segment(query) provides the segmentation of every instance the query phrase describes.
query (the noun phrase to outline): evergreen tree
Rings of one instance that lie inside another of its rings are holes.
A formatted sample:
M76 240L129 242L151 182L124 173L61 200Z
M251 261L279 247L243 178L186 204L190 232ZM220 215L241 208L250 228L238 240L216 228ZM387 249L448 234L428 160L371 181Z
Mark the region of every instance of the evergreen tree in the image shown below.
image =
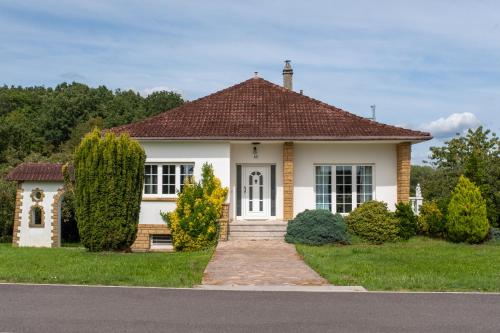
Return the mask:
M75 175L75 185L76 217L81 240L84 246L91 251L114 250L120 250L129 248L135 240L139 216L144 174L145 153L139 143L125 135L118 137L111 133L107 133L103 138L98 130L94 130L84 138L75 153L74 161Z
M478 243L483 241L487 236L489 229L489 224L487 219L486 204L478 187L467 178L463 176L461 176L456 187L453 192L451 198L448 208L448 212L446 226L447 238L454 242L459 242Z

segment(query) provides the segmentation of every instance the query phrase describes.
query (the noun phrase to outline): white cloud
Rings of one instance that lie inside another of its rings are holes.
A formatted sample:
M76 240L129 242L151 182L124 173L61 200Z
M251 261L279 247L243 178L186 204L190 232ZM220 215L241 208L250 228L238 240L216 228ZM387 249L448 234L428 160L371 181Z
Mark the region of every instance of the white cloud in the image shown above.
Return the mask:
M434 137L439 138L444 138L453 136L457 133L461 133L470 128L476 127L481 123L474 113L467 112L461 113L454 113L447 117L442 117L436 120L421 125L420 129L430 132Z

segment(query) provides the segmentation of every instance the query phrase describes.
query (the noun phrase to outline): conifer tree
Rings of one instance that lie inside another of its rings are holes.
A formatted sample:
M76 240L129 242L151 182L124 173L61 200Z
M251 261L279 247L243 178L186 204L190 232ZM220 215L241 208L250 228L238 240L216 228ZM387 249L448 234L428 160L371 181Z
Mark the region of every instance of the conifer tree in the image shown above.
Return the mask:
M112 133L106 133L103 138L98 130L94 130L84 138L75 153L75 183L76 217L82 244L91 251L118 250L129 249L136 237L142 192L144 173L145 152L138 142L125 135L116 136Z
M487 236L490 227L488 221L485 201L482 197L479 188L467 178L465 176L461 176L452 194L448 209L448 213L446 223L446 228L447 238L454 242L459 242L478 243L483 241Z

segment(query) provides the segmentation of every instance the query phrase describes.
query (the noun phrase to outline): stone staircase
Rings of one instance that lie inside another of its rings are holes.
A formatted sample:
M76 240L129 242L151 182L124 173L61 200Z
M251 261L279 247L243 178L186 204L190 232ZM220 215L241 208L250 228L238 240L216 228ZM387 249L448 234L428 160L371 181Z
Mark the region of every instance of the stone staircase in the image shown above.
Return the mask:
M232 221L229 225L229 240L264 240L283 239L286 232L287 222L274 220L247 220L245 221Z

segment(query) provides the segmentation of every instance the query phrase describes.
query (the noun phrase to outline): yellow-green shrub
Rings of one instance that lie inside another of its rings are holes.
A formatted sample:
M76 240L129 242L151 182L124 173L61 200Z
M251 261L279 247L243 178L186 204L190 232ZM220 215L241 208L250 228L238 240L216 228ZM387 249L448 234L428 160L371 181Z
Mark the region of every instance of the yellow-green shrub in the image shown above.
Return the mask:
M172 237L174 248L178 251L190 251L203 249L215 245L218 237L218 220L222 213L222 207L228 193L228 189L222 187L219 179L214 175L212 165L205 163L202 169L202 178L201 182L196 182L191 178L187 178L182 191L178 196L177 205L174 211L167 213L161 213L162 217L167 223L172 233Z
M454 242L459 242L478 243L484 241L487 236L490 227L487 217L486 203L481 194L479 188L466 177L461 176L452 194L448 209L448 213L446 223L446 238Z
M434 237L444 237L445 223L444 217L435 201L425 201L420 208L419 214L417 222L418 222L419 233L427 236Z

